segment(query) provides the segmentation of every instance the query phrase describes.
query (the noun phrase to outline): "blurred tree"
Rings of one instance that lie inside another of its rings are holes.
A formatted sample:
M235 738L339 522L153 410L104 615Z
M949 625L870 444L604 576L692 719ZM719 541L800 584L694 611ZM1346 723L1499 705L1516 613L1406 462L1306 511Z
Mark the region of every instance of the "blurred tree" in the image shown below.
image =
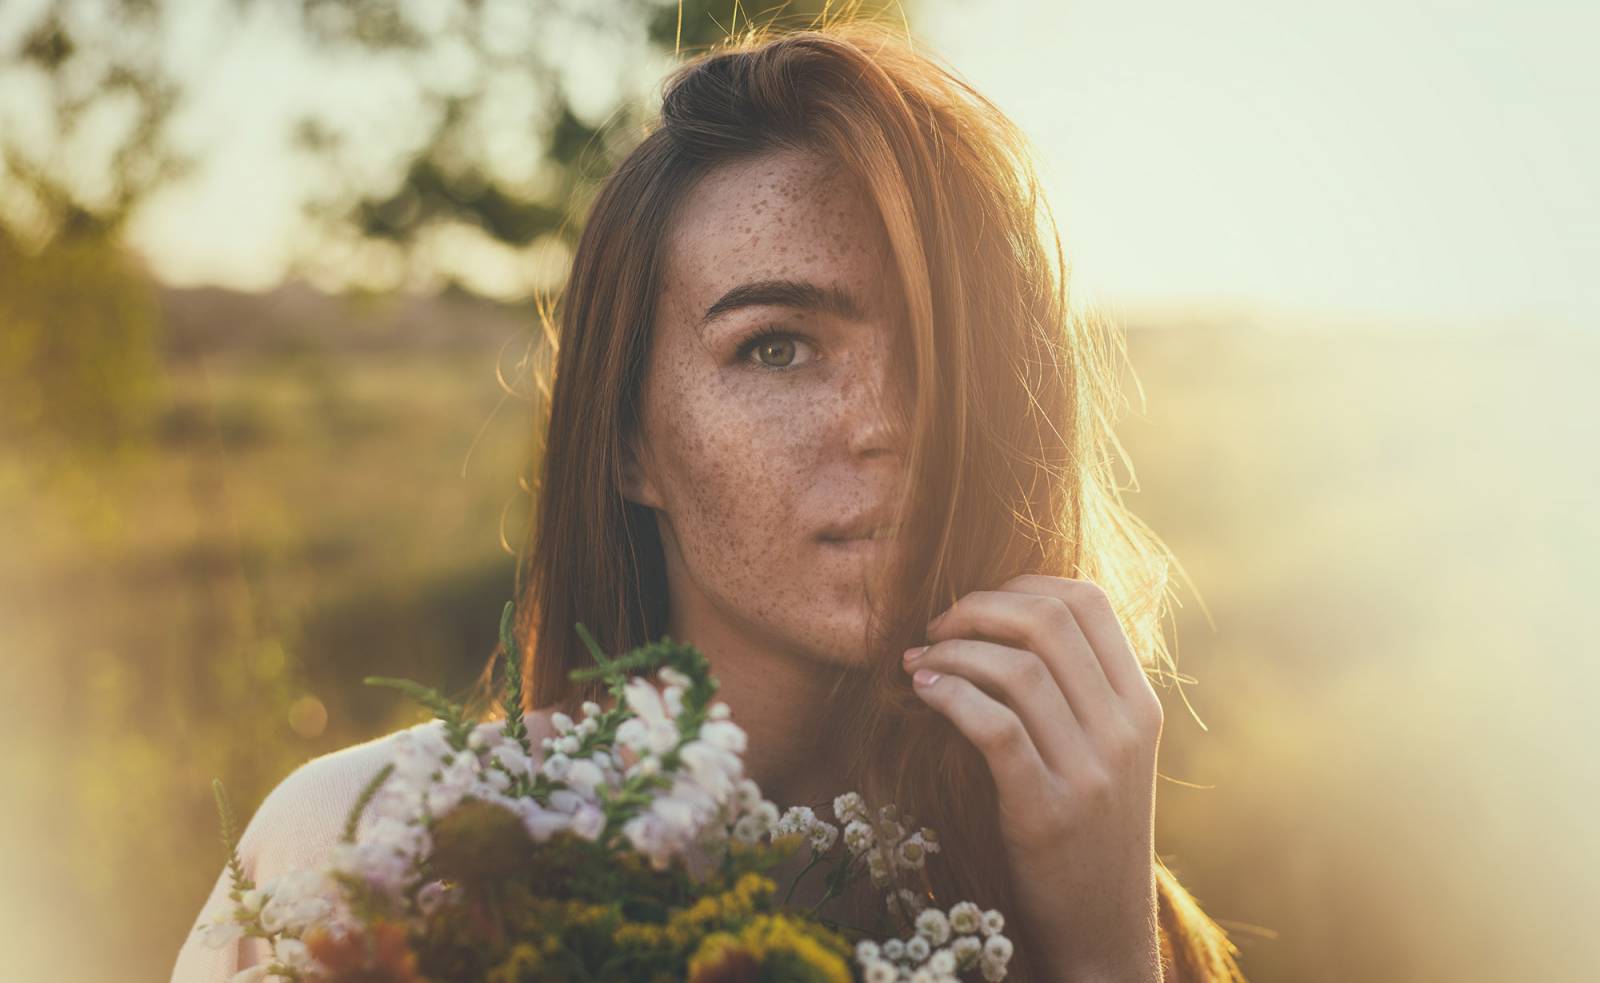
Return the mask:
M294 124L292 141L317 174L305 205L314 232L300 246L293 271L323 285L374 288L451 286L513 299L558 281L578 232L575 222L600 178L625 150L643 117L647 93L676 52L691 53L758 22L806 25L822 14L903 18L905 4L884 0L796 0L763 9L730 0L223 0L218 32L234 31L259 13L288 24L318 70L381 88L381 98L358 107L330 98L306 107ZM79 229L117 230L140 202L196 165L173 138L173 112L189 94L170 57L181 28L205 20L203 8L176 0L45 0L30 19L0 18L0 83L14 90L0 104L0 226L36 247Z

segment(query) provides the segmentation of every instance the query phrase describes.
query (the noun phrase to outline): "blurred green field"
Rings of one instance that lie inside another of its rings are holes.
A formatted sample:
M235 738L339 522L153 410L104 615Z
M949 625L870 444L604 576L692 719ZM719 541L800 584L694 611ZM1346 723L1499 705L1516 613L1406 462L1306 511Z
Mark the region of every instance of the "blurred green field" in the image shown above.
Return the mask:
M1594 635L1600 399L1588 377L1600 360L1595 340L1528 332L1497 336L1271 328L1223 318L1209 323L1130 323L1130 351L1148 402L1126 414L1121 428L1140 481L1129 502L1177 551L1201 597L1183 588L1173 634L1197 723L1176 691L1167 691L1157 847L1213 915L1235 929L1252 980L1580 980L1600 961L1585 924L1600 868L1588 820L1595 805ZM11 979L162 979L222 860L208 782L222 776L243 816L299 761L421 718L402 696L358 682L376 672L466 687L487 658L514 568L501 531L514 542L524 526L531 417L517 363L532 334L527 312L450 299L354 307L288 287L263 296L163 291L160 388L145 436L114 465L62 464L43 475L37 447L0 446L0 490L7 519L0 559L0 666L7 854L0 880ZM496 380L497 365L523 392L508 396Z

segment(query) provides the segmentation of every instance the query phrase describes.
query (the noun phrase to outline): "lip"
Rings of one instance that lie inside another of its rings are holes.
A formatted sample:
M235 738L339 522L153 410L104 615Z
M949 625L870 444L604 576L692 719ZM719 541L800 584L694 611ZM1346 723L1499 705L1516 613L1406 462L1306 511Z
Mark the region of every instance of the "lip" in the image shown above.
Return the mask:
M857 540L870 540L873 533L881 530L886 534L880 538L889 539L895 538L896 530L890 527L893 517L887 510L876 510L842 520L824 529L818 534L818 538L825 543L851 542Z

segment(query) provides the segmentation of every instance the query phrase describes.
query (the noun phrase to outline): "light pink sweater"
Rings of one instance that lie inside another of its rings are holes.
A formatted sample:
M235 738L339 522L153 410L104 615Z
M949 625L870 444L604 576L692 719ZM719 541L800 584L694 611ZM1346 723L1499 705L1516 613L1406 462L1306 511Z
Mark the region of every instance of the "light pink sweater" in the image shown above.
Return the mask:
M363 788L394 754L394 742L402 730L322 755L298 767L269 792L240 835L238 851L245 872L258 886L285 872L326 864L341 834L349 812ZM178 954L170 983L225 983L238 971L269 960L269 947L259 938L245 938L217 949L207 947L195 929L232 909L230 875L225 863ZM552 734L545 712L525 716L536 754L542 737ZM435 720L416 726L442 728L442 722Z

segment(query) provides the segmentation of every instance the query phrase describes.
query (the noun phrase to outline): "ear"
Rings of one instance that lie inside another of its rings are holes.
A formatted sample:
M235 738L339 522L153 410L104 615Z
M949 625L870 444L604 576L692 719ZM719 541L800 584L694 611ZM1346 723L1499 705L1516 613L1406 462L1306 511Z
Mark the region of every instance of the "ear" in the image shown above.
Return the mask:
M622 469L623 491L624 498L643 506L656 509L662 508L661 500L654 482L649 474L648 456L640 453L635 436L629 435L623 442Z

